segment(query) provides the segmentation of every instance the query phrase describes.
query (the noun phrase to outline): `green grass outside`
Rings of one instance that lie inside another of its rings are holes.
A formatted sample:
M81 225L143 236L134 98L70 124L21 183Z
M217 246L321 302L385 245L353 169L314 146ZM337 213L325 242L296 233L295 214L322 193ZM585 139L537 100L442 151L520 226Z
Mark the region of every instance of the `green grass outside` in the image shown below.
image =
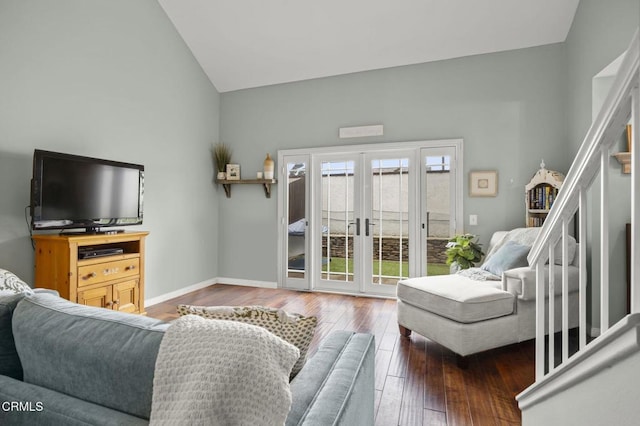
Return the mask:
M382 274L380 275L387 276L400 277L400 270L398 262L390 261L382 261ZM427 264L427 276L440 275L448 275L450 270L448 265L444 264L431 264ZM330 264L331 272L343 273L346 272L345 268L346 260L343 258L332 258ZM380 261L374 260L373 270L376 275L378 275ZM402 271L404 276L408 276L408 262L403 262ZM353 274L353 263L352 259L349 259L348 266L348 272ZM324 264L322 269L326 273L328 265Z

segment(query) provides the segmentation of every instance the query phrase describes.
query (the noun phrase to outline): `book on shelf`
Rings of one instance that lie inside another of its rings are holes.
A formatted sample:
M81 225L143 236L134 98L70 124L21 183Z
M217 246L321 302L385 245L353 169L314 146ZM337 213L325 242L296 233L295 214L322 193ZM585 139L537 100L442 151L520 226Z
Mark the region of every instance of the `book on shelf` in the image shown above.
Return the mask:
M545 185L547 186L538 186L529 192L529 199L528 201L529 209L536 210L550 210L557 196L558 189L551 186Z

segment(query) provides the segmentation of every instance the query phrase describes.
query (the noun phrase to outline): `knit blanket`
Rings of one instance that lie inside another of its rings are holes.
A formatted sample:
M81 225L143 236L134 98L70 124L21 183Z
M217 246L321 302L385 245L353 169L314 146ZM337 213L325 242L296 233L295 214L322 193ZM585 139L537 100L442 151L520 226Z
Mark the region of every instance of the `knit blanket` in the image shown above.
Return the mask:
M497 281L501 280L501 278L487 271L477 267L467 268L469 269L460 270L455 274L466 277L476 281Z
M292 368L299 356L299 349L262 328L239 322L205 319L199 316L187 315L175 320L165 333L159 349L155 367L150 424L163 426L194 425L215 425L284 424L291 406L292 398L289 386L289 376Z

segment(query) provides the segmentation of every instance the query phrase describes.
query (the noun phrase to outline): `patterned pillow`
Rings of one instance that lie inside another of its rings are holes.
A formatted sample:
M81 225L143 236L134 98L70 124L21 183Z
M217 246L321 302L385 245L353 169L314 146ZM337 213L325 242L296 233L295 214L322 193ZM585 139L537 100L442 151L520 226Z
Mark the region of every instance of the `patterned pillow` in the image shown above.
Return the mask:
M14 274L9 271L0 268L0 290L2 293L9 292L17 293L21 293L29 295L33 295L33 291L26 283L21 280Z
M288 313L283 310L259 306L232 307L228 306L214 306L210 307L202 306L178 305L177 309L180 315L198 315L205 318L238 321L262 327L298 348L300 352L300 356L293 368L291 374L291 379L301 370L305 362L308 349L314 334L317 323L317 318Z

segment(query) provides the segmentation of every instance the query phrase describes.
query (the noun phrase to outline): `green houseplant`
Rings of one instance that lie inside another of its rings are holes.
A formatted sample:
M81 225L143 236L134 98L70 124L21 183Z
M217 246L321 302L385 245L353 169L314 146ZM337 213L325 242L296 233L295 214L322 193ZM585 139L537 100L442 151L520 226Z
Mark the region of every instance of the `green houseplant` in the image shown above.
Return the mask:
M222 180L226 179L226 165L231 162L231 156L232 152L229 146L223 143L216 143L213 148L213 157L218 173L216 178Z
M446 246L446 252L447 258L446 263L451 266L451 271L455 272L460 269L467 269L472 267L481 260L484 253L481 248L481 246L477 241L477 236L472 234L460 234L462 235L457 235L450 239Z

